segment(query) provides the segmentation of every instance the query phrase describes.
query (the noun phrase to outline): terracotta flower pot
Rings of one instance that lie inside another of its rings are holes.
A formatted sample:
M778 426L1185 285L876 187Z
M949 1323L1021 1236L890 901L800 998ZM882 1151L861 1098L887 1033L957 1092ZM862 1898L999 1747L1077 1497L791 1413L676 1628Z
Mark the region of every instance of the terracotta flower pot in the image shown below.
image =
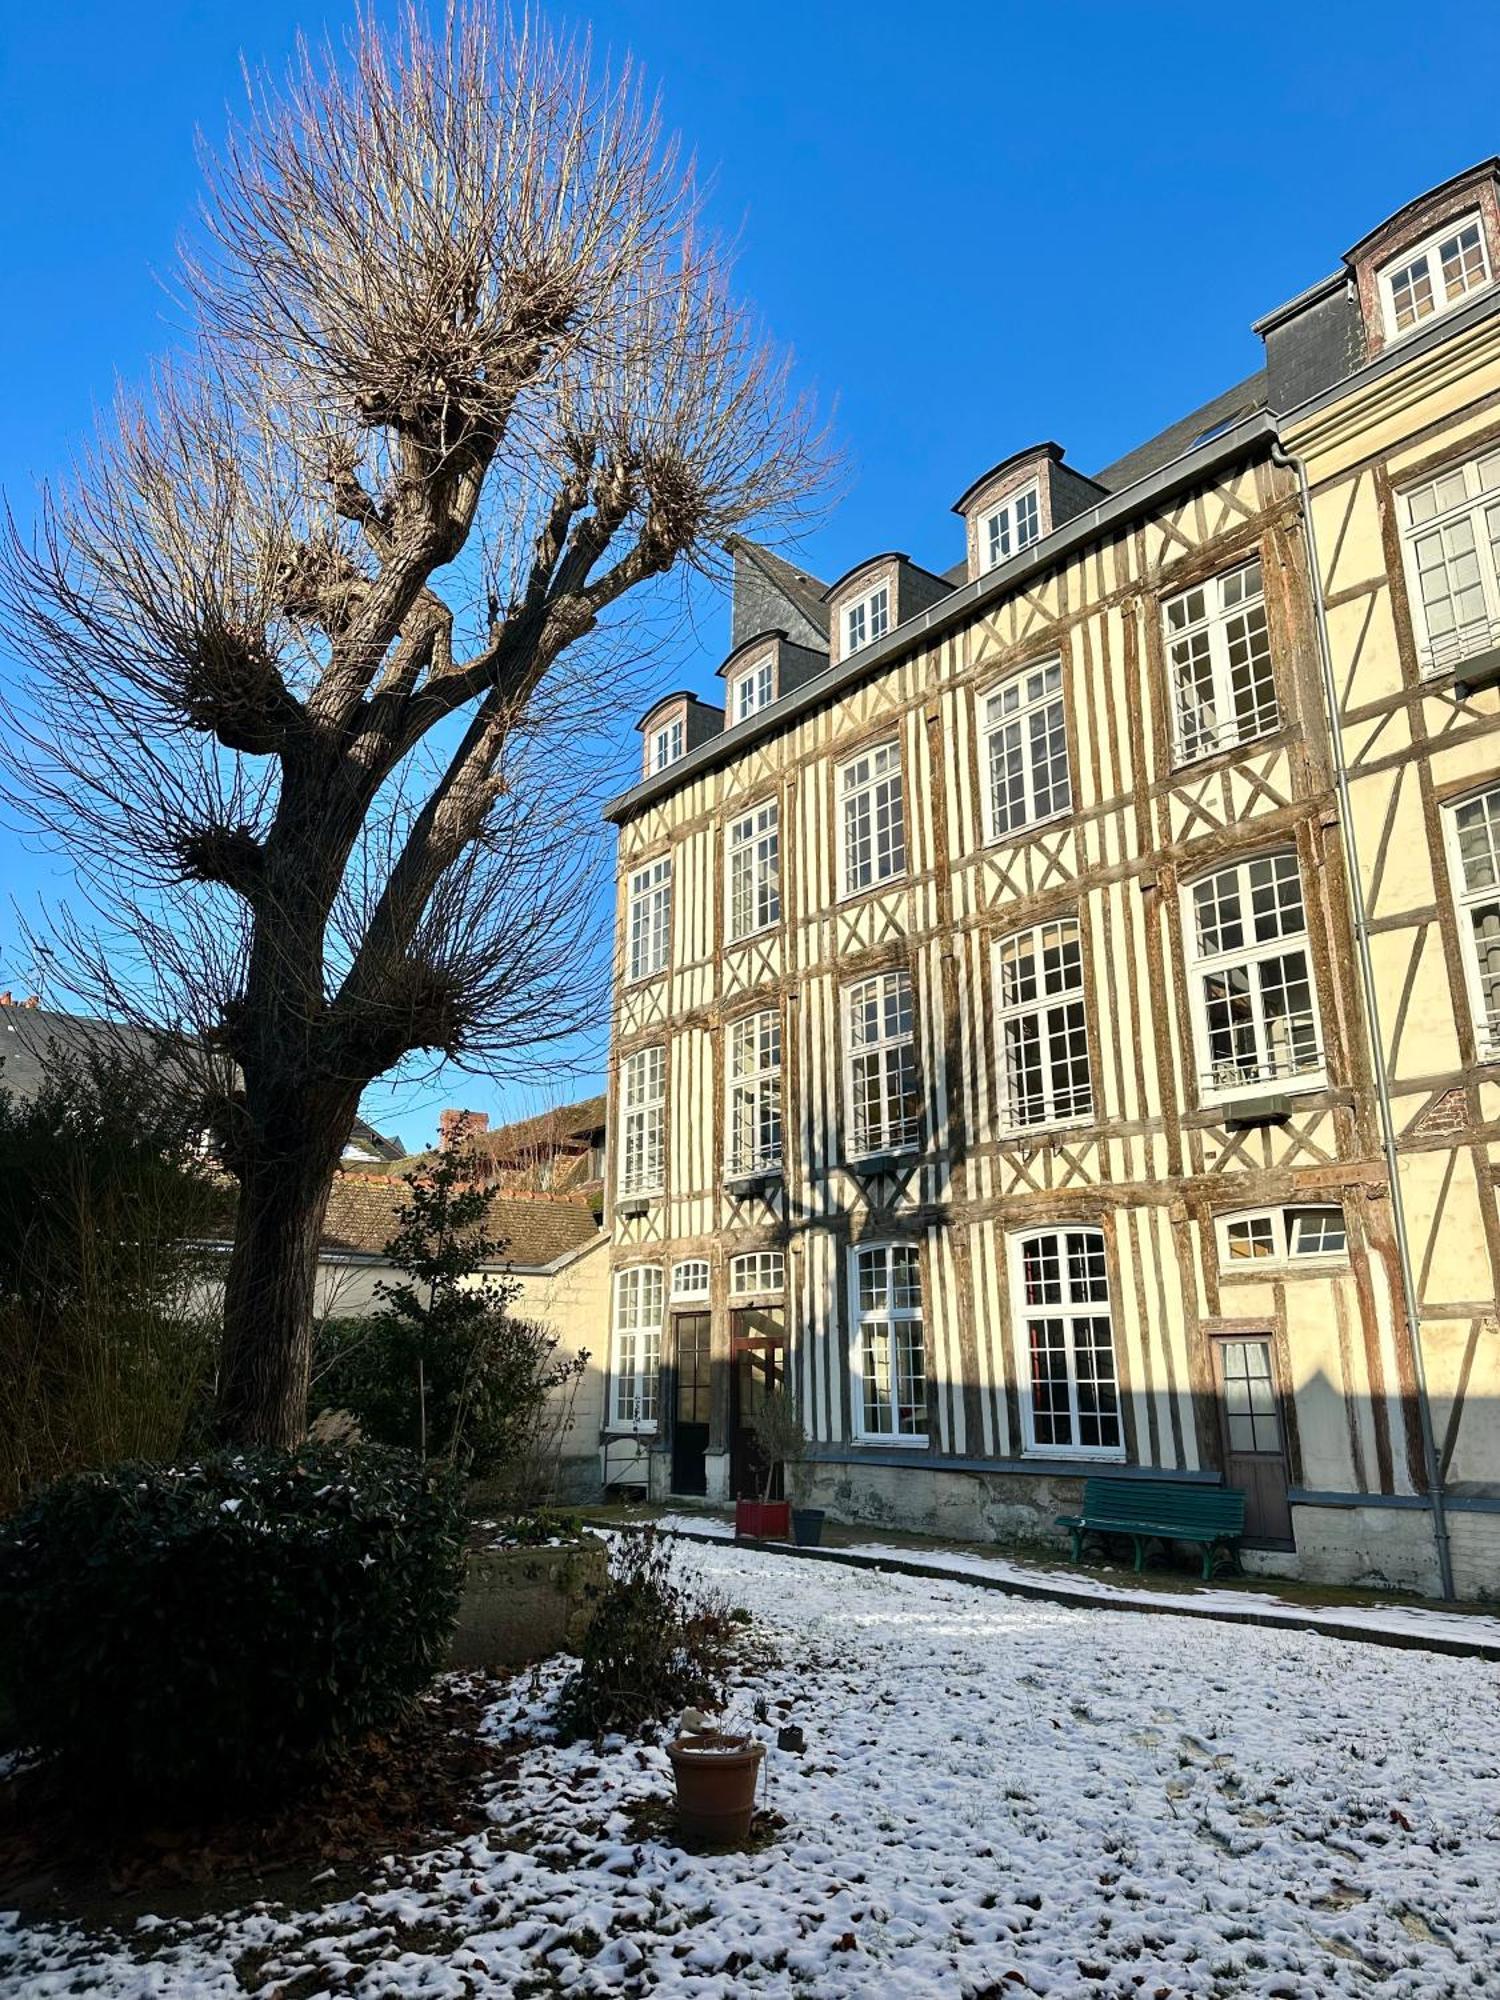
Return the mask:
M757 1783L766 1747L749 1735L728 1735L713 1730L678 1736L667 1747L676 1782L678 1823L684 1834L714 1845L727 1847L743 1844L750 1831Z
M791 1532L790 1502L786 1500L758 1501L742 1499L736 1501L735 1533L737 1538L776 1539L788 1540Z

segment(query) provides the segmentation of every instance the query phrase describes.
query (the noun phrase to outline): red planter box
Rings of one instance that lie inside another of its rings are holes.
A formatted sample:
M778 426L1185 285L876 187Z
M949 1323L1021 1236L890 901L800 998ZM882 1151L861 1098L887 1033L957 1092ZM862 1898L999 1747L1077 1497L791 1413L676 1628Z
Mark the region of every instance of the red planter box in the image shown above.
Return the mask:
M774 1539L790 1539L790 1502L786 1500L758 1501L741 1499L736 1501L735 1538Z

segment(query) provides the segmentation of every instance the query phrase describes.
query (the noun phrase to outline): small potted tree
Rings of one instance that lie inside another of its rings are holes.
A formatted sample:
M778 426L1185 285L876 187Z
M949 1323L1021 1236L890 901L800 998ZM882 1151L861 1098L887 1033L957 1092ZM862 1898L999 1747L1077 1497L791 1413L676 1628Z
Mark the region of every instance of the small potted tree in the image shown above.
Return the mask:
M782 1390L772 1390L763 1397L750 1422L764 1467L763 1493L759 1500L740 1499L736 1505L736 1536L763 1539L786 1539L792 1534L792 1511L788 1499L771 1497L779 1473L790 1463L800 1459L806 1447L806 1435L789 1398Z

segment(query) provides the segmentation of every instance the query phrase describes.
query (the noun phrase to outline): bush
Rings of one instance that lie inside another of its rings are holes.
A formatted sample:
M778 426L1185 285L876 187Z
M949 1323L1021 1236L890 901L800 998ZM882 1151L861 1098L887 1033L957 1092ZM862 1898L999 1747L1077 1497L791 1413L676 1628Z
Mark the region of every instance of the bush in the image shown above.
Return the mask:
M556 1718L563 1741L600 1737L608 1733L649 1734L652 1725L688 1706L718 1710L724 1703L723 1681L733 1648L735 1619L716 1598L695 1592L675 1575L672 1542L650 1527L622 1532L612 1554L609 1582L599 1599L581 1649L579 1668L563 1689Z
M454 1480L393 1451L309 1447L296 1453L227 1454L177 1469L135 1465L71 1476L48 1488L0 1531L0 1680L9 1685L21 1733L100 1795L220 1799L279 1790L350 1740L394 1718L438 1668L456 1613L463 1563L462 1499Z

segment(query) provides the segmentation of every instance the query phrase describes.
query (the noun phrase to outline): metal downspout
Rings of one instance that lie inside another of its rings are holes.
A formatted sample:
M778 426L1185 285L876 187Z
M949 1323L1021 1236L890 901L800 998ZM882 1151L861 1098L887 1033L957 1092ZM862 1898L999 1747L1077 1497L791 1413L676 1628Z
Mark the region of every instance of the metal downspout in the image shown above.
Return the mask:
M1395 1126L1384 1054L1376 984L1369 941L1368 920L1339 715L1339 706L1305 462L1276 439L1271 444L1272 462L1297 474L1313 590L1312 594L1324 693L1343 830L1356 947L1369 1034L1383 1150L1387 1167L1404 1308L1410 1336L1423 1452L1443 1599L1454 1599L1450 1538L1424 1362L1420 1312L1407 1232Z

